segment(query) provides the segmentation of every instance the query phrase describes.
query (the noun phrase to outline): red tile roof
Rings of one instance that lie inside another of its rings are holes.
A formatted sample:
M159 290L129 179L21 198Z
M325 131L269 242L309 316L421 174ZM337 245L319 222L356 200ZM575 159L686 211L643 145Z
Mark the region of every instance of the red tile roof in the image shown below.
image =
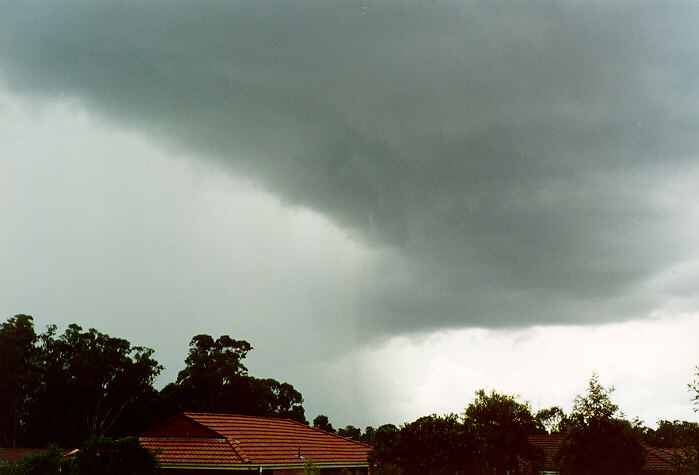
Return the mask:
M533 435L528 437L528 441L542 450L544 454L544 459L542 468L546 470L556 471L560 470L557 458L560 445L564 439L564 435Z
M656 447L645 444L643 444L645 458L645 462L642 468L642 471L672 471L677 470L673 460L673 454L670 452Z
M302 466L309 458L319 465L346 466L366 466L370 446L308 426L292 420L240 415L196 413L182 413L141 434L140 441L146 447L159 450L157 456L162 464L214 465L225 464Z
M150 437L146 438L142 437L140 441L142 445L154 451L160 462L181 463L186 463L195 462L205 464L230 464L243 463L242 459L232 448L229 442L224 439L198 439L162 437Z

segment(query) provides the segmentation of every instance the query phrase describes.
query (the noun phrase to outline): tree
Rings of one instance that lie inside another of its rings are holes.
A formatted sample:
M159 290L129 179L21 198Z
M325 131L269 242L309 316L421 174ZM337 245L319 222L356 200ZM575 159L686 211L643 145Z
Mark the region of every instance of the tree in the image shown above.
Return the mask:
M336 432L326 415L320 414L314 418L313 423L313 427L327 432L334 433Z
M248 377L247 379L253 383L252 386L254 390L250 394L252 400L258 400L258 412L262 415L267 415L295 420L301 422L306 423L304 407L302 406L303 400L301 393L288 383L282 383L271 378L263 379Z
M253 347L246 341L233 339L226 334L215 340L210 336L202 334L193 337L190 342L188 355L185 360L185 368L179 372L176 382L167 385L161 392L161 397L172 413L181 411L244 412L238 409L247 402L236 396L249 392L248 383L245 379L247 369L242 361Z
M366 426L364 433L360 437L359 441L368 445L375 446L376 440L376 432L372 426Z
M361 429L351 425L349 425L344 428L338 429L338 435L354 440L359 441L361 436Z
M482 442L477 435L472 424L463 424L455 414L443 416L431 415L422 417L409 424L405 424L398 430L393 426L382 426L377 431L377 446L370 456L370 462L377 472L396 473L396 468L408 475L416 474L443 474L464 471L468 473L481 473L485 471L481 454Z
M369 461L372 474L387 475L402 475L403 471L399 466L394 463L397 458L397 451L398 437L401 430L393 424L385 424L374 430L374 450L369 453Z
M384 424L375 431L375 439L374 450L370 452L369 459L372 469L387 468L389 465L397 467L393 462L397 459L397 450L398 438L401 430L393 424Z
M4 446L14 447L26 441L26 427L32 411L32 406L35 402L37 389L40 381L39 364L39 352L36 346L38 339L34 330L32 317L27 315L16 315L0 325L0 409L0 437Z
M679 470L689 473L699 473L699 424L687 422L683 422L680 427L680 435L678 443L675 447L682 447L682 452L676 455L675 460ZM699 413L699 365L695 369L695 379L687 386L692 394L691 400L694 406L694 411ZM658 430L662 429L659 424Z
M78 445L90 435L99 435L108 433L126 407L151 388L156 377L163 368L152 357L153 349L131 345L127 340L113 337L93 329L84 332L80 326L71 323L62 335L55 337L56 328L53 324L40 336L43 359L42 383L39 388L38 401L33 428L35 434L43 436L43 440L34 441L41 443L52 441L68 446Z
M699 423L686 421L674 421L660 420L656 429L648 429L644 435L644 441L651 445L662 448L676 448L692 446L699 446Z
M695 378L692 383L688 384L688 387L692 395L691 399L694 405L694 411L699 413L699 366L695 366Z
M189 353L185 361L186 366L178 375L177 382L168 385L161 391L162 403L174 412L183 411L228 412L253 415L284 417L306 423L304 412L302 395L289 384L270 379L260 379L249 376L246 368L242 361L253 347L246 340L236 340L225 334L215 340L209 335L196 335L190 342Z
M534 418L538 429L548 434L559 434L563 432L567 421L567 417L562 409L558 406L554 406L549 408L539 410Z
M140 444L137 438L132 437L115 440L107 437L97 436L87 440L76 454L72 464L72 475L137 475L154 473L158 472L159 464L155 456L151 451Z
M0 467L0 475L59 475L62 473L70 473L71 466L70 461L64 458L61 449L55 445L51 445L44 451L39 453L29 454L25 456L12 466Z
M185 361L186 367L178 373L177 383L192 383L206 387L223 385L240 376L247 375L247 369L242 361L253 348L246 340L236 340L227 335L223 335L215 340L209 335L202 334L194 336L190 342L188 355Z
M599 383L599 376L595 371L589 381L586 395L577 395L574 401L573 414L586 422L593 420L607 420L613 418L618 412L618 406L611 401L611 395L615 389L614 387L606 388Z
M493 391L487 395L483 389L476 392L476 399L465 409L465 422L473 424L477 433L485 442L484 455L488 465L497 473L516 473L519 469L520 459L535 461L540 457L537 448L528 442L528 436L535 431L536 424L527 403L521 403L517 401L515 396L505 395Z
M561 466L565 471L572 473L596 474L609 473L633 473L639 470L645 461L638 428L622 418L617 405L612 402L610 396L614 389L603 387L599 382L598 375L593 373L585 395L578 395L575 399L570 421L565 432L566 437L562 443L559 453Z

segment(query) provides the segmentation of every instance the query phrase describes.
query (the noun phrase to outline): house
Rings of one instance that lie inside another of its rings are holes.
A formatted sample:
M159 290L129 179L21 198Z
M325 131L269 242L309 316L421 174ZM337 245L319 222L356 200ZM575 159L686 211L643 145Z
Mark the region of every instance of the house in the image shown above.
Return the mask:
M287 419L227 414L192 413L185 412L177 415L146 431L138 437L142 445L154 451L164 471L171 474L203 473L199 470L207 470L207 474L241 471L271 475L294 475L303 473L305 465L311 462L320 469L323 475L347 474L358 475L368 473L368 454L372 448L367 445Z
M564 435L533 435L528 438L530 443L541 449L544 455L544 458L540 474L560 474L560 469L558 462L558 454L560 445L564 439ZM662 449L646 444L642 444L644 452L645 461L640 471L641 474L677 473L677 468L674 463L673 458L673 453L668 450Z

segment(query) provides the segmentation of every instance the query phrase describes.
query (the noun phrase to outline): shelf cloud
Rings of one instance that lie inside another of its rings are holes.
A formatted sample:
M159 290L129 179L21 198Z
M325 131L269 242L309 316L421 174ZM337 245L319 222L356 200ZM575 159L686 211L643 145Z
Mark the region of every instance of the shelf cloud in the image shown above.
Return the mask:
M0 78L11 92L42 100L70 98L110 123L143 133L163 149L183 152L256 184L288 206L317 212L372 252L370 271L353 281L347 315L364 338L470 327L493 328L602 323L646 318L665 308L695 313L699 303L697 292L699 225L699 81L699 6L695 3L578 2L334 1L24 2L0 7Z

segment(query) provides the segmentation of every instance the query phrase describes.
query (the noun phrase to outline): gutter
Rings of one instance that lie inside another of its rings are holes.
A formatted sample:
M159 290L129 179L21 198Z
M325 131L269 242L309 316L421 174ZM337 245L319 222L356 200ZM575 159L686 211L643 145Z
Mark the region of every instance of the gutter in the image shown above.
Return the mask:
M242 471L253 471L257 472L267 469L304 469L304 464L295 463L261 464L208 464L186 463L166 463L160 462L161 469L177 469L200 470L219 470ZM319 468L368 468L368 462L329 462L323 463L313 462Z

